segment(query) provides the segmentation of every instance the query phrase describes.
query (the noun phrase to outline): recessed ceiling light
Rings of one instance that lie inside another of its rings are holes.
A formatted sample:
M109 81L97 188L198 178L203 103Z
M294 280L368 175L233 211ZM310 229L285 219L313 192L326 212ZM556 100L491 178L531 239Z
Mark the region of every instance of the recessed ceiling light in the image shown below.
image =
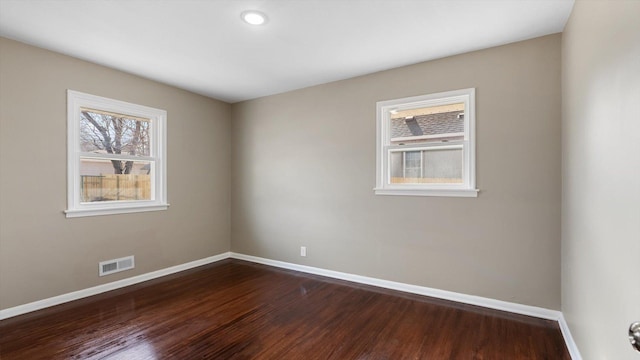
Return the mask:
M246 11L242 12L241 17L246 23L253 25L262 25L266 23L267 22L267 18L265 14L261 12L253 10L249 10L251 11Z

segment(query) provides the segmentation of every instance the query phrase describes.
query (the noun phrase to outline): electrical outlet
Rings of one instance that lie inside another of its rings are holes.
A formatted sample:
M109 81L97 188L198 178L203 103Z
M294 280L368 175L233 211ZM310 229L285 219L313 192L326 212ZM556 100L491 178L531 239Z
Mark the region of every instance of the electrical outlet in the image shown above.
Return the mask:
M305 246L301 246L300 249L300 256L305 257L307 256L306 252L306 248Z

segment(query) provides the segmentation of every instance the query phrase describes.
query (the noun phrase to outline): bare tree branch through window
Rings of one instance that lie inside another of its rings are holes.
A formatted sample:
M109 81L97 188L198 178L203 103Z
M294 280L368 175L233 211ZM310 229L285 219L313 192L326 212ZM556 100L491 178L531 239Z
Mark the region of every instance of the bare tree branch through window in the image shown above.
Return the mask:
M90 152L104 154L125 154L137 156L150 156L150 121L129 117L125 115L115 115L102 113L89 110L81 110L80 129L80 146L82 152ZM130 174L134 161L111 160L111 161L114 170L114 174Z

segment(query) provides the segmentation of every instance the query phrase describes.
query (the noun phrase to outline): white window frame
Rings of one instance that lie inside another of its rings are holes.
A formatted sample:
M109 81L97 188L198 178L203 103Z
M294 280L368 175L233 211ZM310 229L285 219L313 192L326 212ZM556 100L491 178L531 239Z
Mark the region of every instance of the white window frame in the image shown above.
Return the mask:
M166 124L167 112L163 110L93 95L67 89L67 208L65 212L67 218L164 210L168 209L167 196L166 165ZM108 159L117 158L128 160L149 161L152 165L152 175L151 200L110 201L96 202L82 202L80 191L80 157L103 158ZM80 125L82 108L98 110L149 119L151 123L150 140L150 156L133 156L126 154L99 154L82 152L80 146Z
M374 189L375 195L441 196L458 197L477 197L479 191L476 187L475 178L475 88L458 90L376 102L377 118L376 145L376 185ZM427 145L423 144L391 145L391 114L402 111L427 107L454 104L464 102L464 136L462 141L432 142ZM390 180L390 153L396 151L403 151L421 150L428 149L442 149L463 148L463 182L459 184L392 184Z

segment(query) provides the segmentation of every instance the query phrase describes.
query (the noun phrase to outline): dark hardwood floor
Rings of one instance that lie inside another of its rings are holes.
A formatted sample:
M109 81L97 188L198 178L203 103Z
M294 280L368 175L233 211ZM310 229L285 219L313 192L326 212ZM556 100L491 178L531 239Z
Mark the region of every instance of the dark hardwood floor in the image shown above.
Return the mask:
M557 323L539 319L331 279L234 260L225 260L217 263L51 308L0 321L0 359L128 359L482 359L570 359Z

